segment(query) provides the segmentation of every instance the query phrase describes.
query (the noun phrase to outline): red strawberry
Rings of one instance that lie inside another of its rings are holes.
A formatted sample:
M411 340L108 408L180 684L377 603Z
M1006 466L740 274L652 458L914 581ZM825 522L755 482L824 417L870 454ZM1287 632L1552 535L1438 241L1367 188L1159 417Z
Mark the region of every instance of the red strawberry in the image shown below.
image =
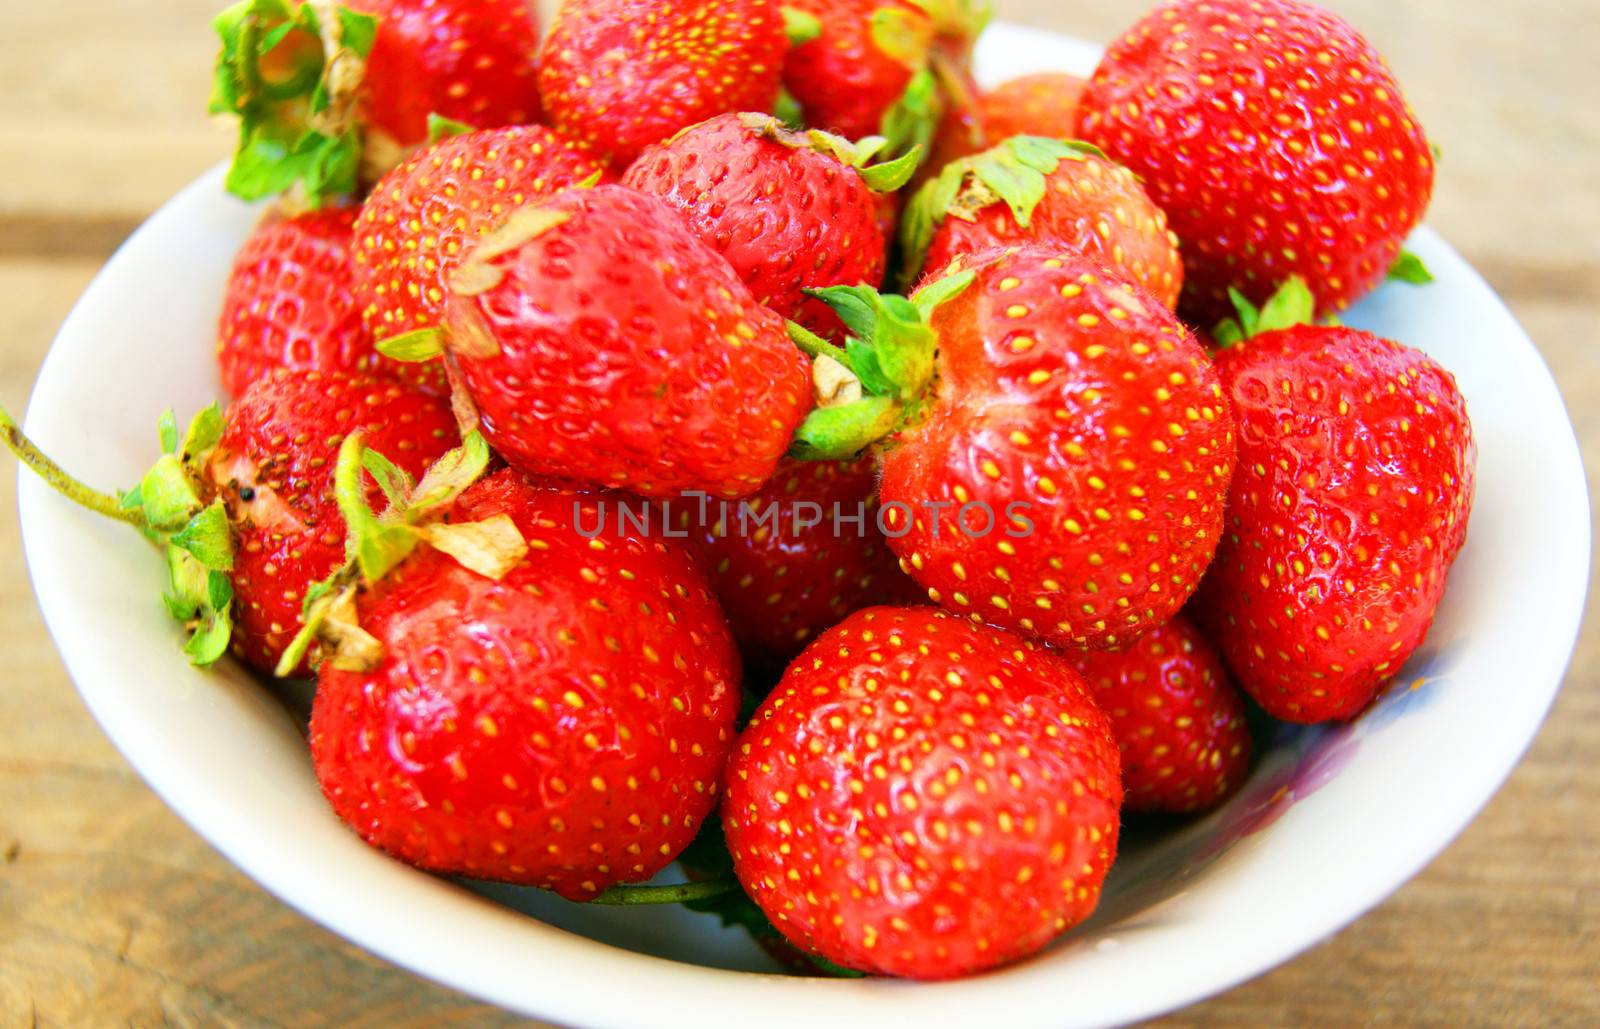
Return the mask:
M733 498L754 492L769 478L808 406L807 362L789 341L782 319L757 302L726 261L704 246L668 204L617 185L567 191L540 205L524 207L500 230L483 241L453 279L448 318L449 357L477 408L486 437L510 463L527 471L665 496L691 489Z
M229 394L239 396L252 383L280 367L335 372L375 372L381 365L398 372L406 366L377 356L354 297L354 265L351 254L352 230L356 208L332 207L295 216L272 211L246 242L236 257L225 294L217 350L223 385Z
M1062 73L1045 73L1023 76L1010 80L979 96L980 118L985 136L990 143L998 143L1017 135L1039 136L1065 140L1075 137L1078 107L1086 82L1075 76Z
M1024 135L1009 139L983 154L953 162L919 192L901 225L908 283L924 268L937 276L958 256L975 254L995 247L1025 243L1049 243L1116 269L1142 285L1168 308L1176 305L1184 274L1175 236L1168 229L1164 213L1150 199L1129 170L1108 160L1091 146Z
M355 634L368 647L349 668L341 651L322 665L311 721L311 752L318 780L334 811L371 844L426 870L544 887L586 901L615 883L644 880L671 862L714 808L739 706L737 655L711 593L688 553L661 540L620 533L588 538L577 526L593 524L602 506L628 503L627 497L538 486L505 469L467 489L449 512L455 529L507 523L522 553L489 577L424 544L359 596Z
M541 117L535 70L539 40L536 5L525 0L349 0L352 7L380 18L362 92L362 113L369 134L382 133L393 146L408 149L427 142L431 114L479 129L532 123Z
M357 295L366 321L379 340L441 325L448 282L477 238L499 226L514 210L602 173L602 166L583 145L540 125L468 133L449 138L417 154L382 180L364 205L356 227ZM442 371L434 365L428 373L442 382Z
M1094 911L1104 877L1115 856L1122 796L1117 751L1107 722L1069 662L1014 636L925 608L875 608L857 613L816 640L796 661L738 740L728 771L722 823L739 881L776 927L797 946L851 969L923 979L942 979L990 968L1029 955Z
M333 496L333 465L344 435L358 430L407 472L415 476L459 441L448 403L390 382L331 374L280 371L256 382L228 409L224 428L204 470L208 489L225 503L236 541L232 573L236 626L232 647L237 655L261 671L272 672L301 626L302 605L309 588L345 562L346 525Z
M397 163L408 150L426 143L432 114L480 128L529 122L540 114L533 68L538 38L535 10L524 0L355 0L350 8L291 0L246 0L225 10L214 23L222 42L211 111L240 117L241 139L227 185L245 199L259 199L297 186L314 206L324 198L353 193Z
M608 155L618 167L625 167L647 146L666 139L685 128L726 112L771 111L777 100L786 41L779 7L768 0L569 0L561 7L544 46L538 84L551 122Z
M1217 366L1239 425L1239 470L1228 499L1226 533L1194 608L1244 688L1273 716L1298 723L1352 718L1367 705L1422 642L1442 596L1449 568L1463 545L1474 491L1476 451L1463 399L1451 374L1420 352L1357 330L1301 325L1280 329L1310 315L1312 300L1304 285L1296 283L1262 312L1253 337L1224 348Z
M790 133L771 116L731 114L712 119L647 150L623 177L624 185L663 198L682 211L692 230L709 246L725 257L761 303L820 332L838 325L830 310L801 291L831 285L880 285L884 273L885 241L878 226L876 194L893 192L905 183L914 167L912 158L864 168L872 153L826 133Z
M878 526L876 463L867 458L852 463L784 461L761 491L738 503L682 501L683 510L700 541L715 590L741 648L758 664L785 663L813 638L855 610L873 604L916 599L921 591L902 573Z
M1243 703L1215 650L1182 614L1120 651L1069 653L1067 657L1088 681L1097 704L1108 716L1120 750L1126 809L1134 811L1197 812L1216 807L1243 784L1252 752Z
M784 84L803 110L809 125L855 140L876 135L890 135L889 115L902 103L926 103L931 97L933 82L928 70L929 51L934 39L934 24L925 10L910 0L798 0L785 4L801 41L789 54L784 67ZM914 92L922 93L922 99L905 100L915 77L921 75Z
M1426 138L1386 64L1368 42L1336 15L1298 0L1168 0L1111 45L1083 96L1078 132L1138 173L1184 243L1187 279L1184 308L1205 325L1227 313L1229 286L1259 303L1292 274L1310 283L1321 313L1341 309L1379 283L1400 254L1405 237L1420 222L1432 192L1434 161Z
M933 600L960 614L1069 646L1122 646L1169 620L1193 592L1217 545L1234 457L1233 425L1214 368L1189 332L1154 297L1127 279L1055 249L1033 246L979 255L974 268L924 286L910 301L839 288L823 292L839 309L855 335L846 351L812 345L822 406L805 422L796 444L803 455L834 459L887 436L880 497L891 547Z

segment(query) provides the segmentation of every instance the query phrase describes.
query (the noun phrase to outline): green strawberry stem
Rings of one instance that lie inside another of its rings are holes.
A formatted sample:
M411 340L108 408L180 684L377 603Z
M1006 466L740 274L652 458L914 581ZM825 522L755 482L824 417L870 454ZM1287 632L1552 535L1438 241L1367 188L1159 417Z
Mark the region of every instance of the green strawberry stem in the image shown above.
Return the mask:
M697 882L669 885L624 884L611 887L592 899L589 903L611 906L636 906L674 904L702 901L735 893L741 889L737 880L730 875Z
M131 525L165 554L169 584L162 599L172 617L190 627L190 637L183 649L195 666L209 666L226 653L231 638L233 590L228 574L233 568L235 543L225 507L219 500L208 504L201 497L199 469L222 434L221 409L214 405L197 414L181 437L172 411L165 412L160 421L161 456L135 489L117 497L94 490L66 472L29 440L6 411L0 408L0 433L7 448L52 488L75 503L102 516Z
M105 517L124 522L141 530L148 529L145 519L139 510L124 507L120 498L92 489L68 473L39 449L23 432L5 409L0 408L0 433L6 446L25 465L55 490L78 505Z

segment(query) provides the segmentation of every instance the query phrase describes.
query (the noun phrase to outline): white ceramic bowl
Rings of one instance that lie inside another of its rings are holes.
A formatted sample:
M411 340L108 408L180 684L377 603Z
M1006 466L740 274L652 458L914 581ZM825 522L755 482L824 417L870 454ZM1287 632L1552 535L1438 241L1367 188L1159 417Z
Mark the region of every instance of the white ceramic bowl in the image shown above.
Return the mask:
M100 724L139 773L192 827L268 890L330 929L412 971L532 1016L578 1025L700 1027L757 1014L764 1026L1058 1026L1120 1023L1176 1008L1250 978L1322 939L1372 907L1436 856L1490 798L1530 743L1558 688L1578 630L1589 565L1589 503L1577 446L1559 394L1537 351L1482 280L1440 239L1425 229L1412 242L1439 278L1431 288L1386 287L1351 312L1347 321L1426 350L1459 376L1480 445L1479 492L1468 539L1429 640L1378 705L1353 726L1279 732L1241 794L1222 810L1162 837L1128 840L1095 918L1035 960L975 979L939 985L778 977L742 934L681 910L583 909L531 891L463 886L417 873L368 849L332 817L318 793L298 727L278 698L235 666L197 673L180 657L176 630L157 601L158 559L125 528L79 512L24 473L19 496L26 551L40 606L70 672ZM211 344L227 267L256 215L224 196L217 171L186 189L147 223L108 264L64 325L36 384L26 428L47 449L93 484L131 485L155 452L154 420L170 404L184 417L218 395ZM1001 24L983 40L978 65L989 80L1048 68L1088 71L1094 47Z

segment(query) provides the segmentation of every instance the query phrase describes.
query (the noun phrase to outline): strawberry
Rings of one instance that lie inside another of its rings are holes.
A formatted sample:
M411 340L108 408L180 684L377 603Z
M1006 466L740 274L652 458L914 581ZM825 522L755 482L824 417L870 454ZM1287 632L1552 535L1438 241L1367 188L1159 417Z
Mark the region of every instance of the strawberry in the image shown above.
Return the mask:
M1297 324L1310 317L1314 301L1305 284L1293 281L1260 313L1245 305L1245 340L1224 329L1217 368L1239 425L1239 472L1229 495L1224 539L1194 607L1197 615L1247 692L1274 718L1306 723L1352 718L1369 703L1421 643L1442 597L1449 569L1464 542L1474 492L1476 451L1463 399L1451 374L1419 351L1354 329Z
M1400 255L1403 241L1421 219L1431 196L1435 164L1427 139L1380 54L1340 17L1300 0L1167 0L1111 45L1082 97L1078 133L1138 173L1184 243L1187 283L1183 306L1197 323L1208 324L1229 312L1227 289L1234 287L1257 304L1293 274L1309 282L1320 313L1340 310L1377 284Z
M410 474L419 474L459 439L448 403L387 381L322 373L278 371L254 384L226 412L225 425L203 471L207 493L224 502L236 542L232 573L237 627L232 646L237 656L262 671L272 672L301 626L302 604L309 588L344 562L346 528L333 496L333 464L344 435L360 430Z
M921 592L901 571L878 526L876 467L869 458L848 463L787 460L759 492L736 504L686 502L683 511L703 550L710 578L738 643L755 665L785 664L810 640L860 607L916 598Z
M428 871L544 887L574 900L594 900L615 883L645 880L674 860L716 805L739 702L737 654L707 584L687 550L638 533L592 535L580 528L630 498L537 484L507 468L467 486L489 460L477 434L417 486L386 476L392 514L379 519L350 510L349 492L375 460L356 443L341 451L337 479L357 559L329 582L315 631L327 642L311 719L310 746L316 776L333 810L370 844ZM418 520L419 505L445 510L444 521Z
M622 169L648 146L719 114L744 111L771 112L777 101L786 41L779 8L768 0L568 0L562 5L544 45L538 83L551 123L590 143Z
M876 194L890 193L906 183L915 165L909 155L891 163L867 166L874 149L856 147L841 138L818 132L788 132L770 115L732 114L717 117L646 150L622 178L627 187L661 197L679 209L700 239L727 259L761 303L820 332L838 325L829 308L801 292L807 288L882 283L886 243L878 225Z
M1029 955L1092 913L1117 846L1122 789L1116 748L1108 722L1067 660L1017 637L927 608L877 608L858 612L817 639L795 662L736 742L721 813L737 878L775 927L795 945L847 968L919 979L943 979L991 968Z
M1095 702L1109 718L1120 750L1126 810L1192 813L1216 807L1241 787L1249 766L1251 747L1243 700L1231 682L1217 652L1182 613L1121 651L1080 651L1066 654L1091 687Z
M345 562L345 524L333 496L333 459L346 432L364 430L390 448L402 469L418 469L452 445L457 433L447 404L394 383L315 371L279 369L256 381L225 412L216 404L198 413L182 435L170 410L159 423L162 455L134 489L114 496L99 493L71 477L31 443L0 409L0 441L58 491L90 511L131 524L163 550L169 578L163 599L170 613L192 630L184 650L195 665L209 666L230 650L263 672L306 673L304 646L291 661L283 657L301 623L302 599L313 585Z
M538 40L535 11L525 0L358 0L349 7L292 0L244 0L223 11L213 23L222 41L210 109L240 118L240 140L227 187L246 199L261 199L294 187L314 206L331 197L355 193L428 139L430 115L481 128L528 122L540 115L533 68Z
M934 24L926 11L910 0L795 0L784 5L796 43L783 68L784 85L802 109L809 125L855 140L878 135L895 136L893 118L910 116L932 102L935 89L929 66L929 52L934 39ZM914 134L894 142L914 142Z
M1026 135L1068 140L1075 136L1078 105L1087 82L1075 76L1062 73L1044 73L1017 77L981 94L979 99L980 119L985 137L992 143L998 143L1015 136Z
M1032 246L978 255L973 267L925 285L911 300L840 287L819 292L841 312L853 335L845 350L796 336L813 355L819 405L796 438L800 455L835 460L883 440L881 502L890 545L930 598L959 614L1064 645L1101 648L1124 645L1166 622L1193 592L1217 545L1234 458L1233 424L1215 370L1190 333L1156 298L1128 279L1058 249Z
M219 325L217 353L224 387L230 395L239 396L253 382L280 368L358 373L406 367L378 356L354 297L354 264L351 253L355 207L331 207L292 216L278 210L271 211L237 254L227 286Z
M704 245L666 202L616 185L566 191L543 203L520 208L502 228L482 241L452 280L443 342L491 444L513 465L525 471L665 496L696 489L722 498L748 495L769 479L808 406L805 357L789 343L782 319L758 303L727 262ZM407 357L425 358L435 351L417 346Z
M428 141L430 116L436 115L478 129L533 123L541 117L536 75L539 35L536 5L525 0L350 0L353 7L380 19L364 79L362 114L369 135L381 134L389 145L406 151Z
M602 166L582 144L546 127L532 126L472 132L447 138L411 158L381 181L364 205L356 226L357 297L367 323L379 340L437 327L442 323L447 283L476 238L499 226L512 211L602 173ZM442 371L435 366L430 371L436 382L442 382Z
M1086 145L1038 137L1013 137L982 154L952 162L916 195L901 226L908 284L924 268L937 275L956 257L1012 244L1046 242L1123 271L1170 308L1176 304L1184 275L1176 238L1168 229L1164 213L1150 200L1132 173Z

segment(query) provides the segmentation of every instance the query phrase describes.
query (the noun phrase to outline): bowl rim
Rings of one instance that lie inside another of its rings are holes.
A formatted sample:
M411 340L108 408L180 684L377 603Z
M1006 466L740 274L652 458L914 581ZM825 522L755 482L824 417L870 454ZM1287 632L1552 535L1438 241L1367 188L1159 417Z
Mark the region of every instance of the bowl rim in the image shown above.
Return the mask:
M1493 760L1473 769L1472 788L1458 790L1437 831L1379 851L1343 882L1307 892L1296 916L1257 924L1261 931L1220 945L1204 936L1189 941L1188 959L1144 980L1141 988L1091 1012L1063 1011L1045 976L1019 976L1019 967L952 983L912 984L883 980L814 980L705 968L616 948L538 923L448 883L432 880L439 889L464 895L429 933L419 933L401 911L375 911L335 883L322 881L308 855L298 855L290 841L265 840L246 814L231 810L214 784L199 780L157 739L125 731L124 700L110 684L123 669L96 648L70 645L85 638L80 598L49 571L54 557L44 545L60 518L60 501L22 469L17 500L24 548L39 607L72 679L100 727L139 774L188 825L269 892L316 923L414 973L514 1010L565 1023L689 1027L714 1012L734 1017L756 1010L774 1026L815 1024L829 1017L846 1024L961 1025L994 1006L994 985L1009 982L1014 1024L1119 1024L1171 1011L1234 987L1309 948L1370 910L1442 852L1492 798L1531 744L1562 683L1579 631L1587 593L1590 545L1589 496L1577 440L1552 374L1521 327L1504 341L1519 361L1531 361L1565 425L1546 453L1552 473L1571 496L1582 496L1581 527L1565 544L1582 552L1573 579L1554 590L1562 617L1549 627L1550 648L1533 658L1524 688L1542 690L1519 710ZM198 195L219 192L224 169L217 167L177 193L124 243L84 291L88 298L141 257L152 231ZM49 351L38 375L26 420L30 433L66 388L63 355L85 302L80 299ZM1503 310L1505 306L1476 272L1431 230L1418 230L1416 246L1460 265L1458 272ZM522 986L531 957L552 973L535 1010ZM1081 53L1088 44L1052 33L997 23L991 33L1042 36ZM484 960L484 946L499 946L517 959ZM483 946L461 948L457 940L476 937ZM680 1008L671 1001L692 994L697 1002ZM422 876L396 865L395 875Z

